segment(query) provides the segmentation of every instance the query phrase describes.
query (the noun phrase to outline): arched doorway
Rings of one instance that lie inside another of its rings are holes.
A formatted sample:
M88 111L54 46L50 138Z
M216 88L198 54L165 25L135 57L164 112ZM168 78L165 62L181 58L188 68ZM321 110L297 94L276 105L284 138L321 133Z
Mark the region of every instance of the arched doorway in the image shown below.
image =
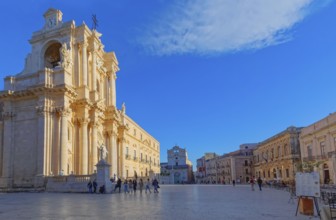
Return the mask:
M180 180L181 176L179 172L175 172L174 175L174 184L176 184L180 183Z

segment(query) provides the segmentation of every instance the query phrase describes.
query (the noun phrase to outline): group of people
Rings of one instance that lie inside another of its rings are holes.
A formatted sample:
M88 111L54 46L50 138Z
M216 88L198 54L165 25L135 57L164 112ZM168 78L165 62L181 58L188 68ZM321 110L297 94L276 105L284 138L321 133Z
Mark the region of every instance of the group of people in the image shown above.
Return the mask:
M89 192L90 193L96 193L98 184L97 183L95 178L93 181L90 180L87 185ZM99 187L99 193L105 193L105 185L103 185Z
M97 183L95 178L92 182L91 179L87 185L88 189L89 189L89 193L96 193L97 187Z
M255 181L255 177L254 176L250 179L251 189L252 191L256 190L254 189ZM262 179L259 177L258 176L257 183L259 187L259 190L262 191Z
M151 186L152 184L153 188L154 193L159 193L158 188L160 188L158 181L155 178L151 183L150 179L147 179L145 183L141 177L138 183L136 179L130 180L125 179L123 183L121 179L119 177L114 188L113 192L119 191L120 194L121 190L121 188L123 184L124 193L136 193L137 189L141 192L139 193L142 194L145 186L145 193L149 192L150 194L151 192ZM92 183L91 179L88 184L87 184L89 192L90 193L96 193L97 187L97 183L95 178ZM104 185L100 187L99 192L101 193L105 193L105 185Z

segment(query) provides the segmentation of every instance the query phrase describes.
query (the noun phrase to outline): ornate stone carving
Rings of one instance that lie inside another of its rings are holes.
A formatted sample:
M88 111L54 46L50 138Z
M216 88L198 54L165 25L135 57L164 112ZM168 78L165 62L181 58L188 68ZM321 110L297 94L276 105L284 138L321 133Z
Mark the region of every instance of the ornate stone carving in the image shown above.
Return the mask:
M61 66L65 69L71 68L73 63L72 64L71 48L68 49L66 43L63 43L61 49L60 47L61 61Z
M68 116L71 112L70 108L62 106L63 107L57 107L55 108L55 112L61 116L66 117L64 116Z
M96 59L96 63L97 69L103 71L105 74L107 71L106 67L104 67L104 61L98 57Z
M80 118L80 117L76 119L78 126L80 126L80 127L84 125L84 124L88 124L90 120L86 118Z

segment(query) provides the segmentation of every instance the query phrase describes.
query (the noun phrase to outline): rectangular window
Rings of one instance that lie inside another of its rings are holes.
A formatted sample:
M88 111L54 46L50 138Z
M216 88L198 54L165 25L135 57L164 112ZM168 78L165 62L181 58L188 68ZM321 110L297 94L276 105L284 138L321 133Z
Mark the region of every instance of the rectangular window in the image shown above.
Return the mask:
M248 171L248 169L245 169L245 174L249 174Z
M325 156L325 142L323 141L321 142L320 142L321 156Z
M311 145L308 145L307 148L307 153L308 159L312 159L312 149Z
M289 178L289 169L286 169L286 177Z
M287 145L284 145L284 154L282 155L286 156L287 154Z
M278 146L277 156L280 157L281 157L281 146Z

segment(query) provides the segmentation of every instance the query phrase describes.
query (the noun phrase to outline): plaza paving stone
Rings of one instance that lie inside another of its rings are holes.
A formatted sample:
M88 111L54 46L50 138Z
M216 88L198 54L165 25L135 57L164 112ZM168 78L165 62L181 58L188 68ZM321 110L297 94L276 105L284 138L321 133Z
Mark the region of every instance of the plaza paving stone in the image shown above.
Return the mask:
M297 201L289 202L290 195L287 191L266 188L261 191L257 190L251 191L250 187L246 185L238 185L234 187L229 185L161 185L159 194L150 193L140 195L139 191L135 194L128 194L120 193L110 194L68 193L4 193L0 194L0 219L94 219L134 219L138 220L145 219L172 220L189 219L204 219L208 220L213 219L244 220L242 219L269 220L292 220L319 219L315 217L304 216L299 214L295 216Z

